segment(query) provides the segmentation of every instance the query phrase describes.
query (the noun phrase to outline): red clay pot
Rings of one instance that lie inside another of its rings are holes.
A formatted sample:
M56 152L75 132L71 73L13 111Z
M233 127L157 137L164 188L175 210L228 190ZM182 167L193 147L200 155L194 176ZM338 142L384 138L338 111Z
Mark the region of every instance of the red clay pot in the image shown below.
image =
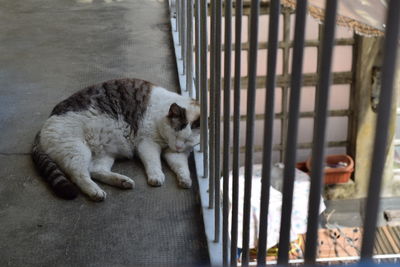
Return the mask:
M325 173L324 182L326 184L330 184L345 183L349 181L351 175L354 170L354 161L350 156L341 154L339 155L327 155L326 160L327 165L335 165L339 163L339 162L343 162L347 163L347 167L336 167L338 168L325 167L324 172ZM308 173L310 173L311 167L311 157L306 162L306 166L308 170Z

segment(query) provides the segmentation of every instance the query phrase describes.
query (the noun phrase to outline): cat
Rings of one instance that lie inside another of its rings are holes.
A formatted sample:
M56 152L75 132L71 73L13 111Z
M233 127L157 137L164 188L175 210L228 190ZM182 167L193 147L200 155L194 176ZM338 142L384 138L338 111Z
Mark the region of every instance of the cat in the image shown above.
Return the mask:
M92 179L124 189L134 188L135 183L130 177L110 171L115 159L120 158L132 158L136 152L143 163L147 176L147 182L152 186L161 186L164 182L165 177L161 166L161 155L176 174L179 186L185 188L190 188L192 183L188 166L188 152L199 142L200 134L200 109L198 103L194 100L169 91L144 80L136 79L116 79L84 88L56 105L36 137L32 149L33 160L39 171L57 195L65 199L74 199L79 193L78 188L94 201L103 201L107 195Z

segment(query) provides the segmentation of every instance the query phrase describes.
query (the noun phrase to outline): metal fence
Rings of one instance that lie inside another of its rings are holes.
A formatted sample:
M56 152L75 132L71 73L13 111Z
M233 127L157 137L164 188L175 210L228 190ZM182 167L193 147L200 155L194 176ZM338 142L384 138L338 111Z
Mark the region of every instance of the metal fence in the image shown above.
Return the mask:
M176 34L179 46L176 50L177 58L182 61L178 66L182 88L193 97L201 101L201 141L200 150L202 162L201 179L208 179L208 208L213 210L213 241L222 245L221 264L237 266L237 246L242 247L242 266L249 266L249 240L250 208L254 146L255 105L257 80L258 38L260 0L252 0L250 8L247 91L244 206L243 213L243 244L237 244L238 236L239 147L241 71L241 38L243 6L242 0L231 1L211 0L178 0L169 2L175 15L173 30ZM379 202L379 195L384 165L396 60L398 47L400 20L400 1L393 0L389 2L385 35L382 81L373 156L374 167L370 174L361 256L362 261L371 260L373 249ZM316 263L316 253L319 221L318 220L323 173L323 161L327 144L326 140L327 110L332 77L331 67L335 33L335 25L338 0L327 0L319 62L324 67L320 68L316 95L313 136L311 182L305 252L305 263ZM304 80L302 71L305 41L305 25L307 9L307 0L298 0L295 15L295 37L294 35L288 119L284 153L284 177L281 221L278 258L278 264L289 264L289 242L297 148L297 137L300 113L300 91ZM264 117L264 142L262 152L262 173L261 206L257 264L261 266L266 265L266 248L268 217L268 207L273 145L274 119L274 97L277 80L276 70L279 26L280 0L271 0L269 7L268 55L267 60L265 112ZM230 164L232 168L232 192L231 223L229 228L229 195ZM230 96L233 90L233 119L230 113ZM221 107L223 103L223 136L221 136ZM225 29L222 37L222 22L223 12L225 17ZM220 184L221 172L223 177L222 194L222 201ZM224 60L224 75L222 80L221 65ZM235 37L232 41L232 24L235 28ZM224 49L222 54L222 38L224 38ZM231 70L231 60L236 68ZM208 68L210 68L210 80L208 81ZM211 16L209 26L207 16ZM233 84L230 77L233 71ZM232 129L233 139L229 138ZM231 130L231 119L234 125ZM222 219L220 212L222 203Z

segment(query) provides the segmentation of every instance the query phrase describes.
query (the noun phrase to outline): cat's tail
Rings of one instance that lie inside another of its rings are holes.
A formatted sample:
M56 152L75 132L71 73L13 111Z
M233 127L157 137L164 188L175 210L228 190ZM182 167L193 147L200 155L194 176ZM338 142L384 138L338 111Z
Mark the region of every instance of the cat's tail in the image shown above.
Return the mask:
M48 154L44 153L41 149L39 144L40 136L40 132L36 135L32 150L32 157L35 164L41 175L54 191L56 195L64 199L72 199L76 198L79 193L78 188L66 178L65 174L61 171L58 165L50 158Z

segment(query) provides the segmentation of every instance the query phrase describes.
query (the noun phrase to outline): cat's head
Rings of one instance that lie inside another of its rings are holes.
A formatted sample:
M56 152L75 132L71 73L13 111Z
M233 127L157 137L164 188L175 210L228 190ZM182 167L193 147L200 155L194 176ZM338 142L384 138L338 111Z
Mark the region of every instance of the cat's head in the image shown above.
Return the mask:
M180 106L175 103L171 104L170 108L165 121L166 125L164 135L170 149L177 152L182 152L189 151L196 145L200 142L200 110L199 105L195 102L193 102L185 108Z

